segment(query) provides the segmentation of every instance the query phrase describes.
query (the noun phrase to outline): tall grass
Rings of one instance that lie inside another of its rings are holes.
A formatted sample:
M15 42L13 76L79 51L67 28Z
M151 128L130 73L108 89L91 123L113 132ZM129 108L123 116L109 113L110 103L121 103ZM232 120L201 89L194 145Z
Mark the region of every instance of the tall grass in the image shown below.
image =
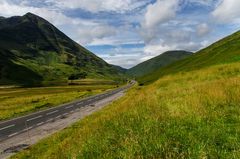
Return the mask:
M41 141L37 144L11 158L52 158L50 159L81 158L240 158L240 63L235 63L211 67L211 68L165 76L154 83L144 87L135 87L128 92L126 96L115 102L99 112L92 115L64 130L52 136Z

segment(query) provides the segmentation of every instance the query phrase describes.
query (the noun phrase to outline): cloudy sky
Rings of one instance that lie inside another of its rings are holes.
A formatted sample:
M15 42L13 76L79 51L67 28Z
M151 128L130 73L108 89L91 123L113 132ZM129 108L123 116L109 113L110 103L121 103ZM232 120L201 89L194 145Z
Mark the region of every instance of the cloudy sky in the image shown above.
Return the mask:
M131 67L143 61L163 53L164 51L177 49L179 50L196 51L212 43L221 38L238 30L240 25L240 0L0 0L0 16L7 17L15 15L23 15L29 11L46 19L52 23L71 38L87 48L111 64L119 65L126 68Z

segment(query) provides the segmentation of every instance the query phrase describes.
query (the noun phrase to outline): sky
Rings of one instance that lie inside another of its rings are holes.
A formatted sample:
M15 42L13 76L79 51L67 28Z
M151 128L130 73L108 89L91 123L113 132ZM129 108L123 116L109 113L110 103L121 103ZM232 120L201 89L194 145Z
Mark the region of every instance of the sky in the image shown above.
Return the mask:
M68 36L100 57L109 63L121 66L125 68L129 68L139 63L170 50L183 50L195 52L228 35L239 30L240 22L240 0L0 0L0 16L8 17L18 15L23 15L29 12L36 14L44 18L53 24Z

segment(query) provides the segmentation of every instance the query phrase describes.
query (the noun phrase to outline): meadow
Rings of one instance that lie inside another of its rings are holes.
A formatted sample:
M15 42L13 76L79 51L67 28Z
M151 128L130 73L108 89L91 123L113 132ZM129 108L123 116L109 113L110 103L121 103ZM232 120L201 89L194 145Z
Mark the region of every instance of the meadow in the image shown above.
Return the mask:
M240 63L234 63L230 64L223 64L193 71L178 73L164 76L155 82L146 86L136 86L127 92L125 96L99 111L48 138L45 139L14 156L12 158L24 159L33 158L43 159L48 158L54 159L79 158L189 158L240 158Z
M79 99L103 92L117 87L117 85L111 81L99 80L88 80L86 79L82 81L78 80L75 85L63 86L41 87L25 88L3 88L5 87L0 88L0 121L27 114L36 111L41 110L60 105L61 104L73 101L74 100Z

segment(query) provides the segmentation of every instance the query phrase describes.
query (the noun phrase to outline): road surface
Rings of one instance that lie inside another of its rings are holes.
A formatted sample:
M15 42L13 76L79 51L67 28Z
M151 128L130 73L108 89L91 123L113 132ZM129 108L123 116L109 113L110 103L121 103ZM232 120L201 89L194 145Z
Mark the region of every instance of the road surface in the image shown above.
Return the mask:
M75 111L73 110L79 109L83 107L88 106L98 101L102 100L118 93L131 87L134 83L132 81L132 83L126 86L101 94L93 96L80 100L76 101L56 107L41 111L28 115L10 120L6 121L0 122L0 144L5 140L30 130L38 127L54 120L62 118L68 115Z

